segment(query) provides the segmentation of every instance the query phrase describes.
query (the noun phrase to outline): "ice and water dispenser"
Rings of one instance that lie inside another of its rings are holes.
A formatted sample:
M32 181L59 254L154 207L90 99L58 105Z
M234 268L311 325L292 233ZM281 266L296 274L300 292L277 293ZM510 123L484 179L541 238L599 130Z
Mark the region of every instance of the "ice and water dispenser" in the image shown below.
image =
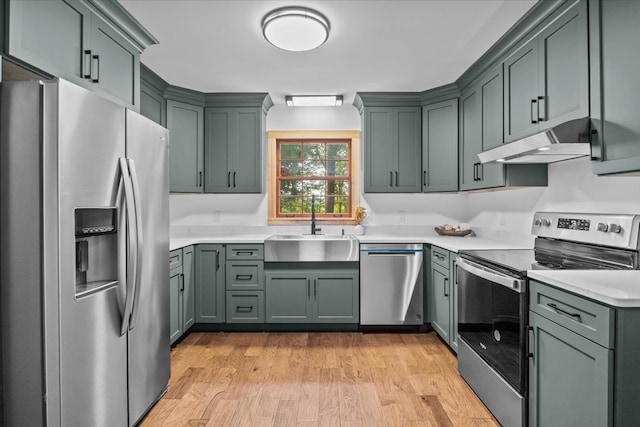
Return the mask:
M76 271L76 299L116 285L118 278L118 229L117 225L118 211L116 207L95 207L91 208L75 208L75 249Z

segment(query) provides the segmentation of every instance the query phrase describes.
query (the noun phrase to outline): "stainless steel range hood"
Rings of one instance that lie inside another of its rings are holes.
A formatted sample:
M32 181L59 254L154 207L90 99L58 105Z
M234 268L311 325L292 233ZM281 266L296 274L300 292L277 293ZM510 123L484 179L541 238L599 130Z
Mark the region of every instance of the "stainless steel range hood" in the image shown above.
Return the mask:
M479 159L481 163L551 163L590 155L590 119L585 117L560 124L548 130L508 143L478 154Z

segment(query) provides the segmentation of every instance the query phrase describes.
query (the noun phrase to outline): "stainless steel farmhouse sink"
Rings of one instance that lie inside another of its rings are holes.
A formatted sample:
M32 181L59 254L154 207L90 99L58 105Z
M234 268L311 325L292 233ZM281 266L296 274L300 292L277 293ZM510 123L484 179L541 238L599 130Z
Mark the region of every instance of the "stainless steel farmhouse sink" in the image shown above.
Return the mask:
M265 262L324 262L359 261L359 246L357 238L353 235L343 235L337 234L333 235L317 234L313 235L295 234L277 234L269 237L264 241Z

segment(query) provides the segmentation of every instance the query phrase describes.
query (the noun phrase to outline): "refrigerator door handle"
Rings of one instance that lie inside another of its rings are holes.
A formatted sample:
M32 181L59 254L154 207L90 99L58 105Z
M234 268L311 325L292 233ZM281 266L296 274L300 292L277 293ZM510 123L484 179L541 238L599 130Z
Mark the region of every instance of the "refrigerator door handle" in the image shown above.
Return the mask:
M133 189L133 197L135 205L136 239L136 250L135 267L133 304L131 316L129 323L129 329L134 329L139 307L139 302L141 285L142 263L142 255L144 239L143 239L142 216L142 204L139 183L136 171L134 159L128 159L129 168Z
M127 252L126 291L126 295L121 328L121 336L127 332L133 304L134 281L136 276L135 268L138 260L131 261L132 257L138 255L133 250L132 234L127 231ZM130 231L135 221L135 207L133 191L128 165L125 158L119 158L119 162L121 177L121 182L124 188L125 202L125 206L127 217L127 224Z

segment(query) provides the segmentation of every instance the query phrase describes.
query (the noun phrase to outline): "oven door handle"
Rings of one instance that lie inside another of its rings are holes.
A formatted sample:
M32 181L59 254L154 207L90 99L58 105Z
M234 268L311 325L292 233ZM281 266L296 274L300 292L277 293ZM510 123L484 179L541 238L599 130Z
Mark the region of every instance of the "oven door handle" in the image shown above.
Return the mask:
M461 257L457 257L456 260L458 267L474 275L509 288L521 293L525 291L524 280L515 278L511 276L501 273Z

